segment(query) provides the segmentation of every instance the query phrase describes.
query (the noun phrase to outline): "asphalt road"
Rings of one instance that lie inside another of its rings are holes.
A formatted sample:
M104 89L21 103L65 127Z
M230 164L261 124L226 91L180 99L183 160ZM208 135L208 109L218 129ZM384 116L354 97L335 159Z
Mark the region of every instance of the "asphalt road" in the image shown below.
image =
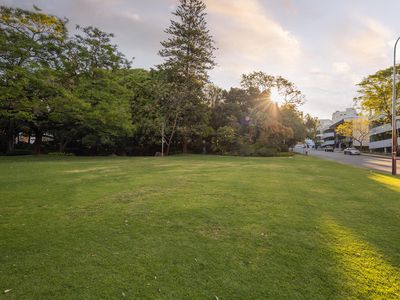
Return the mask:
M365 155L361 154L362 155L344 155L343 152L327 152L316 150L308 150L309 155L318 157L324 159L332 160L336 161L340 163L348 164L360 167L379 171L389 173L391 173L391 160L390 158ZM397 163L397 173L400 174L400 161L398 158Z

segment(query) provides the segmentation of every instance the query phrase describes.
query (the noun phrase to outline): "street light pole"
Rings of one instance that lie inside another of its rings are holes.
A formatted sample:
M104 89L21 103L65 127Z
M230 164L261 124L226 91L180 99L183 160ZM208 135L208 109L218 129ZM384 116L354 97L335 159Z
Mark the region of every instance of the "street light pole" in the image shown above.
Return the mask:
M393 75L393 85L392 106L392 175L396 175L397 173L397 160L396 162L397 156L397 119L396 121L397 113L397 106L396 85L396 52L396 48L398 43L400 39L400 36L396 41L394 47L394 54Z

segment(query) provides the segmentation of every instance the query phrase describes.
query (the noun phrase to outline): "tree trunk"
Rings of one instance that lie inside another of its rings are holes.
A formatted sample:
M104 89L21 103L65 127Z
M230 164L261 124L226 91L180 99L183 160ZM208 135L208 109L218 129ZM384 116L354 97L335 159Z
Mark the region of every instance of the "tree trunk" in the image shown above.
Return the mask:
M167 150L166 155L169 156L170 146L172 143L173 136L174 136L177 125L177 121L179 116L179 112L177 111L176 110L173 126L171 132L171 134L169 136L168 142L166 142L167 146Z
M35 130L35 141L33 145L33 153L36 155L40 155L41 153L42 141L43 133L40 129L36 129L38 130Z
M65 143L62 139L59 143L59 151L60 153L64 153L65 151L66 146L68 143L66 140Z
M64 153L65 147L64 148L64 144L61 140L59 143L59 151L60 153Z
M15 141L15 129L14 120L12 120L10 119L9 121L7 133L7 153L11 153L14 149Z
M186 138L184 136L182 144L182 152L186 154L188 151L188 143Z
M167 147L165 155L168 156L169 154L170 149L170 145L168 142Z

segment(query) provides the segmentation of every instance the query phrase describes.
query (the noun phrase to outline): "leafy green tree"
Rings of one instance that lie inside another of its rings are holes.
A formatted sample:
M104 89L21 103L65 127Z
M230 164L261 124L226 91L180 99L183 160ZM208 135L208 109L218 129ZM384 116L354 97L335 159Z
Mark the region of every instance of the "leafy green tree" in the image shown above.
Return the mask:
M303 113L298 110L295 105L291 104L285 104L280 109L280 121L283 126L287 127L292 129L293 133L293 137L287 140L286 143L288 146L292 146L296 144L296 142L304 141L307 135L307 129L304 123L303 117Z
M130 69L124 71L123 79L125 88L128 88L131 93L130 98L130 105L132 116L132 121L134 130L133 139L129 144L135 153L145 154L151 151L156 151L160 148L162 140L162 129L164 120L159 100L161 99L163 94L167 92L167 88L161 84L164 84L159 78L158 72L154 70L149 71L142 69Z
M279 95L283 97L283 104L289 104L297 106L303 105L305 101L305 97L299 89L295 85L295 84L286 79L281 76L272 76L260 71L242 75L241 83L242 87L248 90L252 88L257 90L261 92L266 92L271 93L273 88L274 88L278 91Z
M336 129L336 133L342 136L351 138L354 144L354 140L355 141L359 144L361 149L362 149L364 144L368 142L369 134L369 122L368 118L364 117L359 117L361 118L357 118L350 121L346 121L342 124L339 125Z
M235 132L234 128L228 126L225 126L218 128L215 135L212 140L212 151L223 154L228 153L231 149L235 142Z
M248 120L245 118L248 118L250 105L250 97L246 90L238 88L232 88L228 91L222 91L221 100L212 107L211 125L215 130L223 126L230 126L239 130L239 127L248 125Z
M97 153L101 147L106 147L114 151L121 138L130 136L133 129L130 101L130 96L133 91L129 90L124 80L125 76L124 70L129 68L130 63L112 42L113 35L94 27L77 27L78 32L66 41L62 57L63 61L62 80L64 88L72 94L75 101L70 103L68 111L70 117L63 122L62 126L54 128L53 132L60 146L59 151L63 151L67 144L75 140Z
M204 97L203 88L208 81L208 71L215 67L213 52L215 50L214 43L207 27L205 5L201 0L180 0L180 4L174 14L178 20L171 20L171 24L165 31L170 37L161 43L163 48L159 53L166 61L158 67L166 72L168 81L174 84L174 93L172 101L167 101L166 105L171 104L171 109L174 113L170 127L172 127L171 132L175 132L175 128L181 137L183 153L187 151L187 145L191 135L199 124L203 124L207 122L207 107L204 101Z
M294 135L293 129L285 126L278 122L274 121L273 122L269 122L265 124L262 129L259 141L260 142L268 146L271 146L277 149L281 149L289 140L293 139Z
M361 107L367 114L372 115L376 117L383 118L386 123L391 123L392 115L392 103L393 67L382 70L380 70L374 74L368 76L361 81L358 85L359 88L358 92L358 96L354 98L355 103ZM396 66L396 71L400 72L400 66ZM398 82L397 91L399 93L400 85ZM398 94L396 98L400 95Z
M241 86L249 91L252 87L257 89L261 92L266 91L270 92L271 90L275 85L275 77L271 75L269 75L261 71L256 71L251 73L242 75Z
M58 145L60 153L73 146L82 153L133 153L148 154L159 150L162 140L166 146L166 153L181 146L184 153L189 143L192 149L200 150L211 142L212 150L219 153L234 151L248 155L272 155L310 134L315 125L311 116L304 117L297 107L304 102L304 96L293 83L280 76L272 76L262 72L253 72L242 77L242 88L235 88L225 91L209 82L208 72L215 66L213 53L215 49L213 40L207 28L205 6L201 0L180 0L180 4L174 14L175 18L166 30L170 37L163 42L160 54L166 61L155 70L131 69L130 63L112 41L113 35L91 26L85 27L77 26L76 33L72 35L67 31L66 20L41 12L37 7L30 11L14 8L0 7L0 139L6 138L8 151L12 151L16 133L35 134L34 151L40 154L43 136L51 136ZM271 89L276 89L285 101L281 107L271 99Z
M283 97L283 103L285 104L289 104L297 106L303 105L305 102L305 97L302 93L296 86L294 83L278 75L275 79L275 85L277 89L279 94Z
M26 108L29 114L23 121L35 135L35 141L33 147L35 154L40 154L42 146L42 139L45 134L50 132L59 126L62 126L67 119L71 117L76 106L71 105L74 101L73 95L63 88L58 72L49 68L42 68L34 73L29 79L29 85L27 86L28 104Z
M85 100L85 102L89 104L89 108L85 113L81 130L83 134L81 139L82 143L92 149L97 153L101 146L114 147L119 137L123 137L128 138L133 131L129 99L130 93L123 85L119 83L119 78L116 73L109 70L98 69L93 72L94 78L82 78L77 90L78 97Z
M307 131L307 135L306 137L314 141L315 142L317 138L317 130L319 122L318 118L314 117L313 118L310 114L306 114L304 118L304 123Z
M43 96L47 99L42 99L43 92L37 89L47 85L46 81L39 83L39 79L45 80L42 69L48 70L44 73L49 73L60 64L59 55L62 48L60 47L66 36L66 21L56 17L42 13L36 6L33 12L17 8L12 8L0 6L0 80L1 84L0 103L0 118L7 120L7 148L8 152L13 151L16 128L25 120L31 121L43 117L40 109L48 99L49 93ZM35 147L40 152L41 134L39 131L35 140Z

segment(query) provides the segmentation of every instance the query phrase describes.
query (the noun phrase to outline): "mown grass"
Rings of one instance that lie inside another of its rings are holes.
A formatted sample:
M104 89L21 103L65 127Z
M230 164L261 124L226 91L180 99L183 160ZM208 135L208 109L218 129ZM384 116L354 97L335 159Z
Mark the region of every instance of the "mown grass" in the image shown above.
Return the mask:
M20 157L0 159L0 278L1 298L30 299L95 299L104 298L153 299L299 299L400 299L400 179L309 157L251 158L204 156L177 156L165 158L136 158Z

